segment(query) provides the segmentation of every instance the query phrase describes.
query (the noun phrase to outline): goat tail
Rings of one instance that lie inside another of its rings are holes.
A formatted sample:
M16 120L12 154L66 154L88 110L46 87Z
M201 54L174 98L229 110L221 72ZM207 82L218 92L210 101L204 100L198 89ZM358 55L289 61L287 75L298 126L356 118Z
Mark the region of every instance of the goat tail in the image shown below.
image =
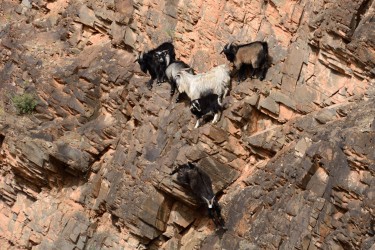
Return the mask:
M267 42L262 42L263 49L265 54L268 56L268 46Z
M264 52L268 54L268 46L267 42L262 42Z
M264 72L265 71L266 71L269 65L269 60L270 62L269 58L268 49L268 43L266 42L262 42L263 49L264 51L263 56L264 54L264 62L262 67ZM262 74L265 75L265 73ZM264 79L264 76L263 77Z

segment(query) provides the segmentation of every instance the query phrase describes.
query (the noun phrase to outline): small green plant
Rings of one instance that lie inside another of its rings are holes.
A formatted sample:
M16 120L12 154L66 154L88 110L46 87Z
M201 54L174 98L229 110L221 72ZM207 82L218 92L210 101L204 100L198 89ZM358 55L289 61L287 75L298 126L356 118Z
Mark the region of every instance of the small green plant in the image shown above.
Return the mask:
M11 99L16 109L19 114L27 114L32 113L32 112L35 108L37 106L38 102L33 94L27 93L23 93L25 94L21 94L13 96Z
M168 36L170 38L173 40L175 37L175 31L171 29L167 29L166 31L165 29L165 32Z

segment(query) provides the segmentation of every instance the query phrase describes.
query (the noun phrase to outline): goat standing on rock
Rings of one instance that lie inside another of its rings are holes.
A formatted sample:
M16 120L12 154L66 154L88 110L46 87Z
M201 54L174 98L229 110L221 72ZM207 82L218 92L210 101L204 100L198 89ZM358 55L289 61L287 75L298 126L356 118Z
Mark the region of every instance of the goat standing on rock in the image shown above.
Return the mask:
M230 85L230 81L229 68L226 64L223 64L212 68L209 72L193 75L185 71L181 71L175 75L178 91L181 93L186 93L190 100L196 100L201 98L210 94L216 94L218 97L218 102L221 107L222 105L222 100L227 94L229 90Z
M251 79L255 74L255 70L256 72L259 68L261 70L259 78L261 80L265 79L265 75L268 68L268 44L265 42L256 41L251 43L239 45L235 43L226 44L221 52L224 53L227 59L234 64L234 66L238 71L238 82L242 81L246 79L246 65L250 66L250 75Z
M145 73L149 72L151 78L147 84L147 86L151 91L154 80L157 79L158 85L165 80L165 71L167 66L169 62L164 61L165 55L168 54L171 60L175 60L175 53L173 44L169 42L165 42L156 48L147 52L143 52L139 55L135 61L139 63L141 70Z
M177 181L184 185L188 187L193 191L194 195L204 202L208 208L208 213L209 217L213 220L216 226L221 228L225 230L224 221L221 215L221 209L217 201L214 193L213 193L211 180L207 173L206 173L192 163L188 162L188 164L181 165L174 170L171 174L172 175L177 172Z
M196 116L197 120L196 124L194 128L199 128L201 117L204 121L205 116L214 115L214 117L212 121L213 124L217 122L220 118L222 109L222 105L219 105L217 95L211 94L209 95L204 97L200 99L194 100L191 101L190 109L192 113Z

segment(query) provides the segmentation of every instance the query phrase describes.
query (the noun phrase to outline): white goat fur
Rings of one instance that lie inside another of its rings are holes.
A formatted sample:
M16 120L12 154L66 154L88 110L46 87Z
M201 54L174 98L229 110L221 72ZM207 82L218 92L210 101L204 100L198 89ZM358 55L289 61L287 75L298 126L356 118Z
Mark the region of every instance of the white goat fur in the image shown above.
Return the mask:
M176 80L176 75L183 70L192 72L192 71L189 67L188 69L188 65L184 65L185 63L178 61L180 62L174 62L170 64L169 65L166 69L166 75L170 83L171 82Z
M223 64L213 68L209 72L193 75L185 71L179 72L176 76L176 81L179 93L185 92L191 100L199 99L210 94L214 94L218 95L218 102L221 107L222 105L222 100L227 94L229 90L230 85L230 81L229 68L226 64Z

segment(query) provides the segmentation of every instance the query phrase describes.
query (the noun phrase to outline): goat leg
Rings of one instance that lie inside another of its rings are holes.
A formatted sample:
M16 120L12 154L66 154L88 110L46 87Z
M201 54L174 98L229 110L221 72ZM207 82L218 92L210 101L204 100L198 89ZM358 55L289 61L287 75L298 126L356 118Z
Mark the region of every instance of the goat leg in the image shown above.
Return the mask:
M214 124L218 122L218 115L220 114L216 113L215 113L213 121L212 119L212 124Z
M200 122L199 118L198 118L194 128L195 128L195 129L199 127L200 123Z
M215 199L214 204L211 212L212 214L212 218L216 226L217 227L221 228L225 230L226 229L224 220L221 215L221 210L220 206L216 200Z
M242 76L241 81L245 81L247 77L246 74L247 76L247 65L243 64L242 67L243 67L242 70Z
M250 78L252 79L253 78L255 74L255 70L253 66L250 66Z
M171 85L170 96L173 96L175 92L176 88L176 86L172 81ZM176 101L177 103L177 100Z
M223 96L224 99L226 97L229 91L229 88L225 88Z
M181 97L181 93L179 93L175 101L177 104L179 102Z
M209 218L211 218L214 223L216 228L221 228L225 229L222 218L221 217L218 213L217 209L214 205L214 207L210 209L208 209L208 214Z
M265 79L266 71L267 73L267 68L266 63L262 66L261 71L261 73L259 78L261 81Z
M215 112L214 118L212 122L212 123L216 123L220 120L221 116L221 112L222 111L218 110L213 111Z
M238 74L238 83L239 83L245 80L246 78L246 69L245 64L243 64L239 67Z
M164 69L162 77L162 81L165 82L167 81L167 77L165 71Z
M242 78L241 75L240 70L238 73L238 77L237 82L240 83L242 79L240 78Z
M147 84L147 88L150 90L151 90L153 86L152 87L154 79L150 79Z
M218 96L218 103L222 108L222 97L220 96Z
M159 72L157 75L157 85L160 86L162 82L162 78L161 80L162 76L160 76Z

